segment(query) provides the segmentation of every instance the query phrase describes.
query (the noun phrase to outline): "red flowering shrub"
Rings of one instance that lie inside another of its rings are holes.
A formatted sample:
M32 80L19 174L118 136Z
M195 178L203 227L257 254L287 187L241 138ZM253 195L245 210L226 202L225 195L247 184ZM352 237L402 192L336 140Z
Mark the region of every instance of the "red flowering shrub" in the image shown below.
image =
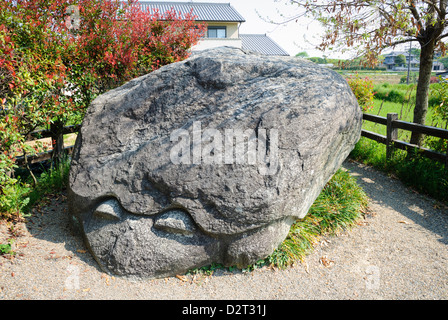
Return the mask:
M436 76L432 76L430 79L430 84L437 83L438 83L440 79L438 79L440 78Z
M119 0L1 0L0 5L0 215L4 207L4 196L7 184L15 183L10 174L14 168L14 156L18 151L32 153L33 149L24 143L23 135L39 128L44 128L51 124L53 128L62 128L68 121L73 122L81 119L86 108L96 96L133 78L152 71L162 66L188 57L190 48L198 42L205 32L205 26L195 23L192 15L181 16L173 11L162 13L143 12L136 0L131 0L122 5Z
M92 99L87 96L96 91L100 93L105 91L133 78L150 72L164 65L187 58L191 47L196 44L205 31L205 26L196 24L193 15L187 14L183 18L173 10L165 13L143 11L135 0L129 2L122 10L118 1L80 0L79 5L79 13L80 21L79 26L72 35L71 43L73 50L66 63L72 66L72 81L83 93L83 98L88 104Z

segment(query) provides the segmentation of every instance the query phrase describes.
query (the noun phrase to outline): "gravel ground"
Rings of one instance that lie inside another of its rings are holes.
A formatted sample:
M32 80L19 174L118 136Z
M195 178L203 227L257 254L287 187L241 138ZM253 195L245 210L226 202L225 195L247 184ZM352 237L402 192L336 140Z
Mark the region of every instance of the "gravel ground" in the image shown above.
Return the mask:
M43 207L36 209L32 217L12 231L17 235L14 247L16 254L13 258L0 257L0 299L9 300L29 299L34 300L55 300L59 299L82 300L128 300L234 300L304 300L339 299L372 300L387 299L410 300L448 299L448 208L433 200L409 190L398 181L368 167L352 162L345 162L344 166L356 177L371 199L370 214L358 226L341 235L324 239L306 261L286 270L259 269L249 273L217 271L211 276L190 276L140 281L133 281L104 274L90 256L78 235L71 230L66 212L65 196L61 196ZM11 236L11 231L4 222L0 227L0 244Z

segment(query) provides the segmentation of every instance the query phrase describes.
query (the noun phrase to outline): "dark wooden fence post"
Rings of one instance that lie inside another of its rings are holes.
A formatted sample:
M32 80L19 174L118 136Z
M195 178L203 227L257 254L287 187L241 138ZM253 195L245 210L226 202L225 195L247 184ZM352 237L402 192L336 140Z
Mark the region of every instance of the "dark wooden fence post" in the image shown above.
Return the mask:
M386 148L387 146L386 152L386 156L387 160L390 160L393 154L394 145L394 141L398 139L398 129L393 127L393 121L398 120L398 114L396 113L388 113L387 116L387 139Z
M446 152L445 165L445 169L448 173L448 138L446 141Z
M59 164L61 161L64 155L64 136L63 132L64 128L64 124L61 122L54 122L56 123L51 123L50 127L52 143L53 150L52 159L54 164Z

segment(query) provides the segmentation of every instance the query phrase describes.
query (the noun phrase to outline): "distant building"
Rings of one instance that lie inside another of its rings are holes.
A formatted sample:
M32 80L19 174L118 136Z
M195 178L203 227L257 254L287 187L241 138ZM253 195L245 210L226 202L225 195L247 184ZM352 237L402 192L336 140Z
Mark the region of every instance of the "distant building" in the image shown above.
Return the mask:
M420 63L416 55L411 54L410 56L408 52L404 52L394 51L385 56L385 59L383 63L386 66L387 70L399 71L403 71L400 69L406 69L407 71L407 65L409 64L409 60L410 60L411 66L410 66L412 71L416 71L419 69L419 65ZM397 57L401 55L402 55L404 56L406 60L406 64L399 64L395 61L397 61Z
M178 13L185 14L192 12L196 17L196 21L206 23L208 27L206 36L191 50L195 51L222 46L230 46L267 55L289 56L289 54L276 43L271 38L264 34L239 34L240 25L246 21L229 3L181 2L160 2L138 1L143 10L149 9L150 12L157 10L161 13L174 9Z
M409 62L410 60L410 71L418 71L420 64L419 57L413 54L409 54L409 52L403 51L395 51L386 55L383 64L388 70L395 71L407 71ZM438 61L434 61L433 66L433 71L442 71L445 69L443 63ZM399 55L403 55L406 60L406 64L398 64L396 59Z
M434 61L433 66L433 71L444 71L445 69L445 68L444 64L438 61Z

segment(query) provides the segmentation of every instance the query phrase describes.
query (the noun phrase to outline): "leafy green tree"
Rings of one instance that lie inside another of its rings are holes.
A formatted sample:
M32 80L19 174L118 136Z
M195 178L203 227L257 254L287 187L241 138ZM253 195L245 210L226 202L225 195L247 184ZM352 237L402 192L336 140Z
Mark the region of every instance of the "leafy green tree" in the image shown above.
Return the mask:
M296 54L296 57L308 58L309 56L307 52L305 51L301 52L300 52Z
M319 64L323 64L327 63L327 60L325 58L317 57L309 57L311 58L306 58L309 60L315 63Z
M401 54L402 55L397 55L394 60L395 64L399 65L400 66L405 66L407 63L406 58L405 56Z
M386 48L409 42L417 42L420 46L420 65L413 122L424 125L428 108L428 95L435 49L445 52L446 48L444 38L448 37L447 26L447 0L349 0L324 0L320 1L310 0L288 0L302 9L299 15L293 18L297 21L302 15L314 18L321 22L326 31L319 48L323 50L331 48L353 48L359 50L359 54L364 54L372 64L376 62L376 57ZM411 143L421 145L423 138L421 134L413 133L411 139Z
M421 53L421 49L415 48L411 48L410 50L412 55L417 56L415 57L419 57Z
M447 69L448 67L448 56L445 56L440 58L439 57L438 61L444 64L445 69Z

